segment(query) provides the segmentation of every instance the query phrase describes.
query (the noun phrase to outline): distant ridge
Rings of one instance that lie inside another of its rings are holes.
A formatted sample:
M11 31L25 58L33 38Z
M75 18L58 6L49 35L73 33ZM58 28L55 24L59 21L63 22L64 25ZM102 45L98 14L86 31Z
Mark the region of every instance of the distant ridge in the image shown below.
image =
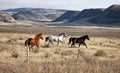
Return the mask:
M27 11L31 11L35 13L48 14L61 13L63 13L67 11L68 10L56 9L51 9L39 8L16 8L14 9L9 9L3 10L1 11L10 12L14 12L18 13L16 12Z
M51 21L57 18L66 12L68 10L58 9L52 9L38 8L17 8L13 9L11 9L1 10L4 12L11 13L14 15L12 15L14 19L15 17L15 20L34 20L45 21L43 20L47 21L45 20L49 21L47 20Z
M54 22L69 22L74 21L80 12L81 11L68 11L53 21Z
M58 18L53 21L56 22L63 22L61 21L66 22L71 22L82 19L89 18L93 17L99 14L105 10L103 9L85 9L81 11L68 11L62 15Z
M120 4L115 4L117 5L112 5L109 7L105 9L103 8L89 9L85 9L81 11L76 12L72 11L68 11L61 16L55 20L53 21L58 22L63 22L61 21L65 22L63 21L68 22L64 24L64 23L58 25L65 26L63 25L68 26L77 26L75 25L80 26L120 26Z
M111 24L109 25L114 24L116 24L120 23L120 4L117 5L113 5L109 7L105 10L103 10L105 11L95 17L91 19L90 18L90 22L98 24ZM120 24L119 24L119 25L120 25Z
M77 17L76 16L76 20L82 19L95 17L96 16L102 13L105 9L101 8L96 8L98 9L85 9L79 13Z
M120 4L116 4L114 5L109 6L111 7L105 8L100 8L92 9L94 8L89 9L85 9L81 11L63 10L52 9L36 8L20 8L12 9L2 10L2 13L0 13L0 21L5 22L12 22L15 20L13 19L18 20L28 20L32 21L31 20L35 22L38 21L36 22L41 22L41 21L43 22L47 20L49 22L46 22L53 25L57 25L59 24L59 26L114 26L112 27L120 26ZM59 21L60 23L58 23ZM52 23L53 21L53 24Z
M31 11L23 11L13 14L13 18L17 20L45 20L50 19L46 17L42 14L35 13Z

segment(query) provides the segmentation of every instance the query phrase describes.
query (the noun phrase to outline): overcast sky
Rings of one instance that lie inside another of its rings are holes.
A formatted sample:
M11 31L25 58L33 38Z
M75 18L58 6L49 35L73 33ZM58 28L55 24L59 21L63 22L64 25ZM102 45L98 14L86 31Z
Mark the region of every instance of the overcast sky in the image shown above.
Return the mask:
M0 9L16 8L25 7L40 8L45 8L60 9L75 10L82 10L86 8L106 8L113 4L120 4L120 0L0 0Z

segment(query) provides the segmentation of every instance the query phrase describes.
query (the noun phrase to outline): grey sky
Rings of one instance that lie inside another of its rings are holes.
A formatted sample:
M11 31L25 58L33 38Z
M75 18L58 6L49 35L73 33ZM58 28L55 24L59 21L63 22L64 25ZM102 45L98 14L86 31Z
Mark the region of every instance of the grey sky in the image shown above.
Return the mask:
M120 4L120 0L0 0L0 9L16 8L25 7L40 8L46 8L61 9L76 10L81 10L87 8L105 8L113 4Z

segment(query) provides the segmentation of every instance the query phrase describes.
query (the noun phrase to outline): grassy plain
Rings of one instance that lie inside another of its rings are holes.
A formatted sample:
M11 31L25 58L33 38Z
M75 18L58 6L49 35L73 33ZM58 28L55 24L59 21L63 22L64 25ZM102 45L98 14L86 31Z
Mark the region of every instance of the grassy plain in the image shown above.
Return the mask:
M0 73L120 73L120 29L118 28L105 28L85 27L54 27L34 26L2 26L1 24L0 29ZM63 40L64 44L62 47L61 43L59 46L55 46L51 45L48 47L46 45L47 43L42 40L41 41L40 47L38 50L35 46L34 49L31 53L30 51L30 64L26 64L25 59L26 61L26 47L24 46L24 42L28 37L34 38L35 34L43 32L42 33L44 34L44 38L45 37L49 35L57 35L62 32L65 32L68 36ZM79 45L76 45L76 48L70 48L70 45L68 45L68 40L70 37L77 36L75 37L81 36L86 34L88 34L90 38L90 40L86 40L86 43L88 47L87 49L85 46L81 45L80 50L80 55L78 60L77 58L78 54L78 50L77 46Z

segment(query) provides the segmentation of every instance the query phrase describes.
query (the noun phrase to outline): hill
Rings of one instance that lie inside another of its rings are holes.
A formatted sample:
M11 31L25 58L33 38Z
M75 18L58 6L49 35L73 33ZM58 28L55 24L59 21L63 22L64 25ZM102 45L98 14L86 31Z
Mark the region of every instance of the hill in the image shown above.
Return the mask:
M91 19L90 20L91 23L100 24L107 24L111 25L115 24L119 25L120 21L120 5L113 5L111 6L104 10L105 11L95 17Z
M67 22L71 22L76 21L81 19L90 18L96 16L98 14L99 14L105 10L103 9L85 9L82 11L68 11L55 20L53 21L58 22L62 21Z
M30 11L23 11L13 14L13 17L17 20L48 20L50 19L46 17L42 14L40 14Z
M10 22L8 23L14 22L14 19L9 13L3 12L1 10L0 15L0 21L3 22Z
M93 9L85 9L79 12L80 11L76 12L72 11L68 11L54 21L58 22L61 21L65 21L68 22L64 24L64 23L58 25L63 26L107 26L111 27L110 26L114 27L115 25L115 27L118 26L116 27L120 26L120 6L119 4L117 5L113 5L105 9L101 8ZM57 25L56 23L55 25Z
M15 12L15 13L23 11L31 11L35 13L48 14L63 13L67 11L68 10L56 9L51 9L39 8L17 8L15 9L9 9L3 10L1 11L10 12Z
M47 17L53 20L54 20L62 15L61 13L57 13L53 14L49 14L45 15Z
M88 18L91 18L103 12L105 10L101 8L97 8L99 9L84 9L84 10L80 12L76 18L76 20Z
M62 22L64 23L59 23L60 26L82 26L80 25L85 26L120 26L120 4L116 4L104 9L103 8L89 9L85 9L81 11L70 11L66 10L52 9L36 8L21 8L11 9L3 10L3 11L12 13L13 18L11 17L10 19L13 20L14 17L14 19L19 20L31 20L40 21L38 22L42 21L49 21L58 22ZM1 21L8 22L8 20L4 19L2 15L1 17ZM58 25L58 23L52 23L52 25ZM8 13L10 18L11 15ZM49 22L45 23L47 24ZM49 23L50 25L51 23L51 22Z
M53 21L56 22L70 22L75 20L76 18L77 15L78 17L79 11L68 11L66 12L62 15Z

